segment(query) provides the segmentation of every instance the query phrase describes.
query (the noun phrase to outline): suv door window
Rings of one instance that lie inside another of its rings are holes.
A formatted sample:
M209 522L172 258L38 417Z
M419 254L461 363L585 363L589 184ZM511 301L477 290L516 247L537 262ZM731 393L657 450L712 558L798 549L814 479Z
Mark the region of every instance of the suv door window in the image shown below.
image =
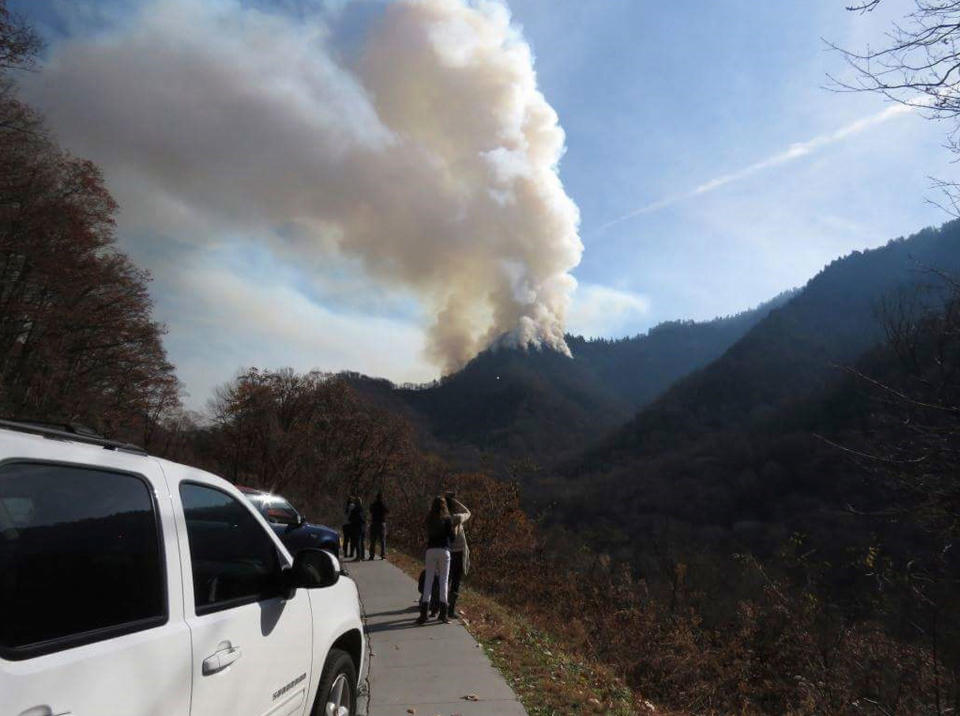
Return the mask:
M194 483L181 483L180 491L186 522L191 557L196 613L202 614L246 603L276 596L278 592L277 574L280 568L279 556L276 547L247 508L232 496L218 489Z
M159 529L153 497L147 482L141 476L59 464L9 462L0 467L0 616L0 652L6 658L23 658L161 624L166 621L165 577Z

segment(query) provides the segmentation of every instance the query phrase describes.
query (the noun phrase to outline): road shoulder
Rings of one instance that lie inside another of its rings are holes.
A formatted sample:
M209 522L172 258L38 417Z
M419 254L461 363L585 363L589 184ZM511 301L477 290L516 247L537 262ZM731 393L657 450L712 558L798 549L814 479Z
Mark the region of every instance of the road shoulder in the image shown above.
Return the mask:
M494 668L476 640L456 620L447 625L433 620L422 626L416 625L418 592L415 581L388 561L349 562L347 568L360 589L369 647L365 702L368 716L459 714L463 716L519 716L527 713L503 676Z

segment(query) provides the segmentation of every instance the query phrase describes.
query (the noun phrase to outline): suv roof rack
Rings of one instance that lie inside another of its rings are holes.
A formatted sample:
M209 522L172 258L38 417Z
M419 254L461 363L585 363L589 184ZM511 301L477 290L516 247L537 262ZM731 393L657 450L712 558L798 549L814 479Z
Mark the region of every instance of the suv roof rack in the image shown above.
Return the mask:
M0 419L0 428L4 428L54 439L67 440L101 446L105 449L120 450L141 455L149 454L144 448L130 443L108 439L88 427L77 424L60 424L40 421Z

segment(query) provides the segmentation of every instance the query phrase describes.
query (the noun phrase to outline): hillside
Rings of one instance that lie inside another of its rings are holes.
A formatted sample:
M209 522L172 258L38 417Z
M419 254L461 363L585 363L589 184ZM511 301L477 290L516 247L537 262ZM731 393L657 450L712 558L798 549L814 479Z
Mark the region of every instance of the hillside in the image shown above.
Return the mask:
M838 378L837 366L851 364L884 338L883 313L909 307L918 301L918 287L937 282L931 269L954 274L960 273L960 221L953 221L938 229L927 229L905 239L896 239L877 249L852 253L828 265L784 305L773 309L711 365L686 377L636 416L618 432L586 456L580 466L593 471L631 460L634 455L653 454L681 445L699 436L738 425L761 424L784 408L829 388Z
M617 340L588 339L578 336L566 336L573 358L548 350L491 349L479 355L460 371L433 384L417 387L393 387L387 382L352 376L356 386L394 409L402 409L426 432L434 447L464 466L484 465L503 469L514 458L547 466L572 455L619 426L678 379L714 360L776 307L783 304L792 294L786 293L752 310L707 322L673 321L658 325L645 334Z
M928 267L960 275L960 221L931 229L872 251L856 252L830 264L785 305L774 310L714 363L679 382L607 440L567 467L564 478L541 480L534 494L538 503L553 505L553 519L588 536L592 543L630 561L643 572L653 569L658 558L651 550L665 539L694 556L704 549L732 553L746 550L765 556L774 555L794 534L814 535L820 549L844 551L866 547L876 525L853 520L846 507L886 509L889 496L841 451L816 436L823 435L843 444L857 444L876 432L875 421L887 408L842 366L856 366L864 373L892 382L899 368L893 349L885 346L884 311L900 321L939 310L947 283L931 274ZM901 544L908 539L901 534L890 539Z

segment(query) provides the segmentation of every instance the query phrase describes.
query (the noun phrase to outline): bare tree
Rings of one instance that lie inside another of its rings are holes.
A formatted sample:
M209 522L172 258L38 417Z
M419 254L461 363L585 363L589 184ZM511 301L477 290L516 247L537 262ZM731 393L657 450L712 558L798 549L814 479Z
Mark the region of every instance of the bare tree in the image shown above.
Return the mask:
M34 59L42 44L37 34L21 17L9 11L6 0L0 0L0 69L29 69L33 67Z
M830 77L835 89L843 91L871 92L880 94L895 102L921 110L929 118L948 122L947 148L960 159L960 0L914 0L914 9L888 30L879 46L856 50L840 47L833 43L827 43L843 56L853 71L853 78ZM955 215L960 215L960 184L931 177L934 188L942 190L947 203L933 202ZM848 12L872 13L883 0L864 0L847 7Z

